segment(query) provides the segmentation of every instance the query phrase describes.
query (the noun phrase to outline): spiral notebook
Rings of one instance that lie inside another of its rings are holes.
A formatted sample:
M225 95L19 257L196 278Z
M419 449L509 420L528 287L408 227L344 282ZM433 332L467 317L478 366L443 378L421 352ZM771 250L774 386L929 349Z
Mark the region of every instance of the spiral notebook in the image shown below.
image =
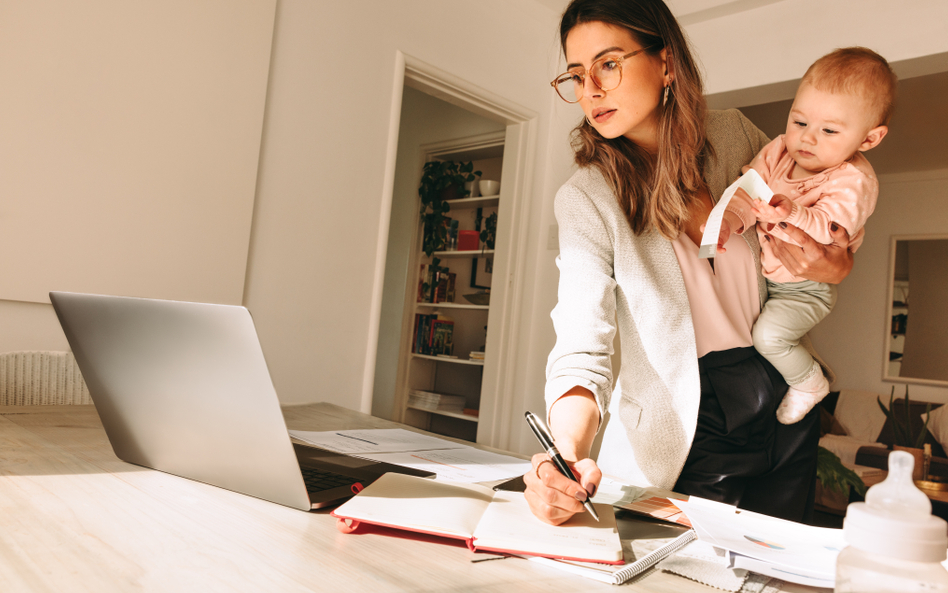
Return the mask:
M609 584L620 585L646 572L662 560L686 546L697 538L694 530L664 523L629 518L617 521L623 548L623 554L626 559L634 559L620 565L607 565L594 563L559 560L541 557L530 557L529 560ZM667 539L667 542L646 555L636 558L632 550L632 542L636 540L652 540L655 539Z

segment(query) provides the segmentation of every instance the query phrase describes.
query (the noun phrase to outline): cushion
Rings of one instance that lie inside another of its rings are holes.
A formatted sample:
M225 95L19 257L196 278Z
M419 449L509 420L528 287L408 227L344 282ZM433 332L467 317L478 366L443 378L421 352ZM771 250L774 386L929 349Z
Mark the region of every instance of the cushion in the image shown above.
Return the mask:
M940 454L936 453L934 445L932 455L938 457L945 457L944 450L948 450L948 406L943 405L932 410L929 416L928 430L931 435L937 442L943 450ZM925 413L920 416L923 423L924 421Z
M820 438L819 445L836 455L840 460L844 466L852 469L856 464L856 457L858 452L864 447L880 447L880 443L861 441L849 436L841 435L828 434Z
M838 420L826 408L820 407L820 414L821 436L828 435L845 435L847 434L845 430L840 424Z
M834 416L848 435L859 441L871 442L882 441L880 435L888 417L878 408L877 399L882 396L874 392L854 390L841 390ZM889 397L884 397L883 401L887 402Z

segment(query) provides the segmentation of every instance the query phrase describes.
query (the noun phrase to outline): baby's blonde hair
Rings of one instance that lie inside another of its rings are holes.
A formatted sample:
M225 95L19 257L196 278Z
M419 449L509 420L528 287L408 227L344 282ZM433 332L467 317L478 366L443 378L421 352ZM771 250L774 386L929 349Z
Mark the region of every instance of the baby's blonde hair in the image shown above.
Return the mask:
M804 75L801 84L809 84L818 89L826 92L854 94L862 98L875 110L876 119L875 126L887 125L894 110L897 85L897 78L886 60L874 51L864 47L849 47L837 49L814 62Z

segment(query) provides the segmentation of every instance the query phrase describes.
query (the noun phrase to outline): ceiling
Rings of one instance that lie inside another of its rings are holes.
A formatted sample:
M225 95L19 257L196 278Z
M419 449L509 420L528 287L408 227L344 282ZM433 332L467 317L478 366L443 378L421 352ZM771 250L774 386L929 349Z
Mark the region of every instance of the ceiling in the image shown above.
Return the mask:
M948 168L948 99L948 71L900 80L896 110L889 127L889 133L882 143L866 155L878 174L886 174ZM665 0L682 25L692 24L774 3L782 0ZM741 107L741 111L770 137L783 133L792 99L763 104ZM534 0L560 14L568 4L569 0Z
M753 9L762 6L782 1L783 0L665 0L668 6L681 23L685 25L706 20ZM564 11L570 0L534 0L559 14Z

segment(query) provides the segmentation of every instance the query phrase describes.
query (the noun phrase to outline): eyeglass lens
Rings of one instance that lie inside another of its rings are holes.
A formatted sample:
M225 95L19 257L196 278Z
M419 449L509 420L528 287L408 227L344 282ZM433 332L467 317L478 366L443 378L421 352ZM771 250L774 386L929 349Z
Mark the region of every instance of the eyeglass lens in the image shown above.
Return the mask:
M601 90L608 91L615 89L621 83L621 66L616 59L606 59L595 63L586 75L592 78L593 83ZM565 100L573 102L579 101L584 93L584 75L567 72L556 81L556 88L561 97ZM571 101L570 97L571 92L575 97L575 101Z

